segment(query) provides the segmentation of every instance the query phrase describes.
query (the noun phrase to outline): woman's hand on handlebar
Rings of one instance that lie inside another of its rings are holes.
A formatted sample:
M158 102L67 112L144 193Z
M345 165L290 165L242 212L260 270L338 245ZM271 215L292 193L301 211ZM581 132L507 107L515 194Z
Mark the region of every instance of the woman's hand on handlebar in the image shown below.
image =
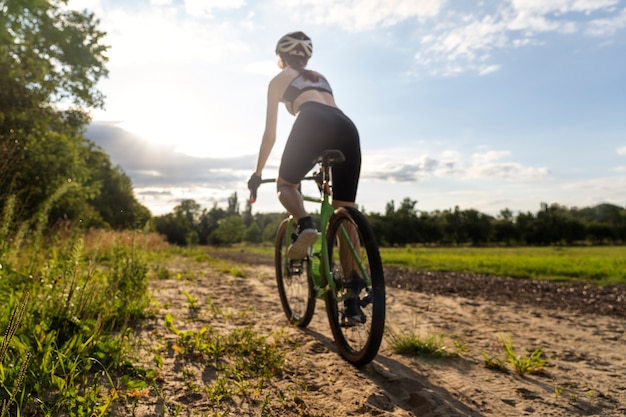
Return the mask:
M256 202L257 190L258 188L262 182L262 178L261 176L256 174L257 173L253 173L248 181L248 188L250 191L250 197L249 201L252 203Z

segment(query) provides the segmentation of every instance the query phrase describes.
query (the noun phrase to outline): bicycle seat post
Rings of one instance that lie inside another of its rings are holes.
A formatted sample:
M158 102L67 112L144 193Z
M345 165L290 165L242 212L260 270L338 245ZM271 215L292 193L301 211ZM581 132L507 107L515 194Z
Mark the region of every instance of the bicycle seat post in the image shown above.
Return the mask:
M323 151L313 162L321 164L322 182L321 180L324 193L330 195L330 185L332 182L332 166L336 163L344 162L345 158L344 154L339 150L333 149Z

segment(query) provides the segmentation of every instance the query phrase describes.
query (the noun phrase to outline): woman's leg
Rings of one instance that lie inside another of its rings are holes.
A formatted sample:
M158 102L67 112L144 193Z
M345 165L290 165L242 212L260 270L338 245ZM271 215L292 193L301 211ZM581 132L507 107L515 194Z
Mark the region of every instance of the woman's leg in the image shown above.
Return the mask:
M303 199L297 184L290 183L279 178L278 183L278 194L279 200L287 210L297 221L295 240L291 244L288 249L288 255L290 259L302 259L306 257L308 252L308 248L317 240L319 234L315 228L313 222L304 209L304 204Z
M359 270L358 265L353 258L352 253L347 244L340 234L339 246L339 257L343 272L344 277L348 278L355 272ZM358 254L360 250L359 238L355 229L347 224L344 225L348 236ZM350 202L338 200L333 200L332 204L335 209L347 206L354 207L355 203L354 202Z
M278 177L277 186L278 199L288 212L290 214L297 220L307 216L304 206L302 195L298 189L299 184L290 183Z

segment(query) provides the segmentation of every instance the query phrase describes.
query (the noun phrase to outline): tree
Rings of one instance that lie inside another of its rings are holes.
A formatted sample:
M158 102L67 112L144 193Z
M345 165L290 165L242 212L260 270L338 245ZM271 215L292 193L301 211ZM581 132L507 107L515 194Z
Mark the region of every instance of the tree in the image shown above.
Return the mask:
M395 210L395 205L394 200L392 200L386 204L385 212L385 216L391 216L394 214Z
M66 10L67 0L1 0L0 4L2 32L0 36L0 75L3 81L0 112L4 114L5 120L0 119L0 124L5 125L7 114L12 115L8 119L18 120L18 116L37 107L40 103L57 103L68 102L80 108L101 108L104 103L104 96L96 87L99 80L109 74L105 66L108 59L105 54L109 47L103 44L103 39L106 34L98 29L99 22L92 13L85 11ZM10 110L6 107L10 102L4 99L17 99Z
M245 232L243 239L245 242L252 243L258 243L262 242L263 238L262 232L260 228L256 222L252 222L248 227Z
M87 150L86 162L91 169L89 178L84 186L93 191L92 197L88 198L87 203L96 208L99 215L105 225L118 229L140 228L144 226L151 217L149 210L138 202L134 195L131 180L119 166L113 167L108 156L101 148L92 145Z
M234 192L228 199L228 203L227 214L230 215L239 215L239 208L238 197L236 192Z
M454 210L446 210L442 213L443 215L444 229L444 239L446 243L458 244L464 241L464 238L462 234L462 215L460 210L458 206L455 206Z
M203 221L202 216L205 211L201 211L201 207L194 199L185 199L175 206L172 213L160 216L154 217L154 226L156 231L166 236L168 242L183 246L190 244L203 243L207 243L201 241L201 233Z
M603 242L626 242L626 208L608 203L604 203L592 207L572 210L574 216L587 224L588 236L592 241Z
M252 205L250 201L246 199L246 203L244 211L242 214L245 225L248 227L254 222L254 218L252 214Z
M499 215L493 220L494 238L495 242L500 242L508 244L519 243L521 236L513 215L512 211L507 208L500 211Z
M246 228L240 215L232 215L220 221L218 227L210 236L210 242L219 245L228 245L234 243L242 242Z
M493 230L492 225L492 217L479 212L473 209L472 209L462 211L462 235L464 238L464 242L470 241L474 245L485 244L490 242Z
M436 211L432 213L422 212L420 214L420 224L422 229L421 233L423 237L422 242L432 244L442 242L444 234L443 231L443 223L441 220L441 212Z
M195 228L199 223L201 210L201 206L195 200L191 199L183 199L178 205L174 207L174 213L177 217L181 217L190 229Z
M205 244L209 243L210 237L212 233L216 230L221 220L227 216L226 212L222 209L218 207L217 203L215 203L211 210L204 209L200 217L199 232L199 244Z
M91 12L67 10L67 0L0 0L0 149L11 148L10 159L0 167L0 198L13 194L20 203L23 220L32 217L40 208L45 200L68 182L78 185L71 188L50 213L50 221L60 218L79 218L87 225L111 225L117 227L141 226L150 213L134 199L130 182L122 170L112 168L108 156L84 137L85 129L90 120L89 109L103 107L105 97L96 87L101 78L106 77L107 47L103 42L105 33L98 29L99 22Z
M169 213L164 215L155 217L153 220L154 228L157 232L165 236L168 242L174 244L181 246L185 246L189 243L187 239L191 231L187 224L184 222L184 218L178 217L173 213Z

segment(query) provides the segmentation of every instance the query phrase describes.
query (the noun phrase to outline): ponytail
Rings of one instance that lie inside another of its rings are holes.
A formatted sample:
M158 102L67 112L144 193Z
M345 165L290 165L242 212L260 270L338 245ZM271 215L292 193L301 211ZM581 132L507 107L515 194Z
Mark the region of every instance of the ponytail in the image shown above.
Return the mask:
M319 74L316 72L305 68L308 62L308 58L300 56L292 55L283 53L279 53L281 60L286 63L292 68L296 70L306 79L313 82L317 82L319 79Z

